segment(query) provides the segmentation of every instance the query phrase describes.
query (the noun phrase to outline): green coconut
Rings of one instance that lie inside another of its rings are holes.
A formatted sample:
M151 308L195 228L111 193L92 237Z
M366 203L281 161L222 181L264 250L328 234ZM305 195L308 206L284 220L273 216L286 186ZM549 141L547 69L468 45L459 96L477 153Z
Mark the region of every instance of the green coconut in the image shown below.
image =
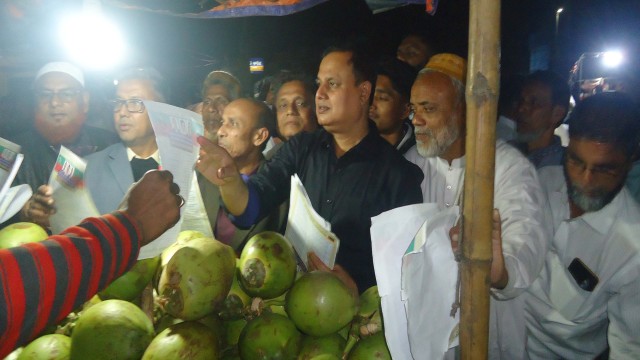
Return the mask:
M71 338L67 336L59 334L48 334L40 337L29 343L17 357L17 360L68 360L70 356Z
M235 270L235 255L232 248L212 238L197 238L181 244L161 271L158 283L158 301L166 312L175 317L185 320L195 320L203 317L219 309L230 290Z
M239 350L242 360L294 359L300 351L302 335L291 321L284 316L266 312L247 323L240 336L239 343Z
M223 321L223 324L225 332L225 338L227 346L232 347L236 347L239 341L240 335L247 324L247 320L243 319L238 319L236 320Z
M19 246L28 243L41 241L48 238L47 232L40 226L36 224L28 222L20 222L9 225L1 230L0 231L0 249L5 249Z
M17 360L18 358L18 357L24 349L23 347L18 347L9 354L2 360Z
M288 292L286 298L285 309L291 319L302 332L313 336L325 336L337 332L351 322L358 309L358 295L352 292L338 277L331 273L320 271L315 271L305 274L295 282L293 286Z
M384 330L383 325L381 303L381 299L379 295L377 286L372 286L360 295L360 307L356 316L359 336L369 336Z
M193 239L206 238L204 234L198 231L188 230L182 230L178 235L175 242L169 246L162 252L160 256L161 260L161 266L165 266L166 264L174 253L186 243Z
M349 360L391 360L392 358L386 343L383 332L379 332L375 334L361 339L350 352L347 358Z
M302 347L297 359L300 360L309 360L314 359L321 355L332 356L338 359L340 359L343 353L344 348L346 344L346 340L337 333L336 333L321 337L305 336L302 343Z
M296 275L296 261L293 248L287 239L279 233L267 231L255 235L248 241L241 253L239 269L240 284L248 295L265 299L275 298L286 292L294 282Z
M220 358L220 354L219 341L216 334L206 326L198 322L191 321L187 321L178 324L172 325L160 333L153 339L144 353L141 360L214 360Z
M71 360L108 360L112 359L127 360L139 360L153 338L153 325L151 321L143 311L132 303L120 300L113 299L103 301L87 309L76 322L71 338Z
M251 298L242 288L239 283L239 276L234 276L230 290L223 302L219 314L223 320L242 319L244 309L251 304ZM239 260L237 260L237 264L239 264Z
M144 289L150 282L156 272L160 262L160 257L154 257L137 261L130 270L112 282L109 286L99 293L100 299L117 299L131 301L140 295Z

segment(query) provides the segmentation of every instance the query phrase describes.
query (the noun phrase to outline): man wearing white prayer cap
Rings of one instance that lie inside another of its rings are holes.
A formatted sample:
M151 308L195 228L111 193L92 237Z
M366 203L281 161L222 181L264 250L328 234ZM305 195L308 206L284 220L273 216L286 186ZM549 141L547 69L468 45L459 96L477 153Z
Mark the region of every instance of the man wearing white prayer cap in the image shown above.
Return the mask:
M117 134L85 125L90 102L89 92L85 88L85 78L81 69L69 62L50 62L43 66L36 74L33 88L35 99L33 128L15 136L12 140L21 146L25 158L13 184L29 184L35 194L13 221L31 221L46 226L51 209L41 205L49 192L48 187L41 190L41 186L47 184L61 145L63 145L82 157L106 147L118 141Z

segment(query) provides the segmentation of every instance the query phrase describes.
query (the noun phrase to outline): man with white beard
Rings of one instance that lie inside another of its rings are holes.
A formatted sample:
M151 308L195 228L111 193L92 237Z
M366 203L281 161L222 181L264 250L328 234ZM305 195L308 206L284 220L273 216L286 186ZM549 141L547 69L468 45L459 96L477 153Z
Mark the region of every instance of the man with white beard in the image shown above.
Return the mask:
M640 207L624 184L638 149L640 113L630 98L620 93L603 93L587 98L574 109L569 120L569 132L570 140L562 166L549 166L538 172L548 199L554 235L551 240L542 271L526 294L527 354L530 359L573 358L595 358L609 347L610 359L636 359L640 357L640 225Z
M489 358L520 359L524 357L524 316L521 295L537 276L543 264L548 236L543 220L544 197L533 165L516 149L499 139L496 146L496 163L494 197L494 224L502 224L494 232L494 252L491 273L491 308ZM452 54L439 54L433 56L414 82L411 92L411 104L417 144L405 154L406 158L420 167L425 175L421 185L425 203L436 203L443 208L460 205L463 191L465 164L465 110L464 85L466 70L466 60ZM456 248L458 235L453 231L452 244Z

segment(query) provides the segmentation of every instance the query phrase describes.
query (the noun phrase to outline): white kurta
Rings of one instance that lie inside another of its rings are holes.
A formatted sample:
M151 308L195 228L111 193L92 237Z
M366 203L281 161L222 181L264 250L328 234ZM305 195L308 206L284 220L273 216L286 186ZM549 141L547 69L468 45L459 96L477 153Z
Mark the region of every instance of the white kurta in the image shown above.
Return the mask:
M544 226L544 215L545 199L534 167L519 151L499 139L496 146L496 160L494 186L494 206L500 211L502 222L503 251L507 270L509 274L509 281L504 290L492 289L490 336L489 352L492 359L520 359L524 357L524 315L522 309L522 298L518 296L530 286L537 276L542 267L550 232L548 226ZM435 202L444 208L460 203L463 190L465 158L455 159L451 164L440 158L425 158L419 155L415 146L406 153L405 157L423 170L425 177L421 185L425 203Z
M640 354L640 207L625 188L603 209L568 220L570 216L566 185L562 167L554 166L540 169L540 178L547 193L552 216L554 235L541 274L526 294L527 351L531 359L572 358L593 358L606 349L608 342L612 359L639 359ZM592 293L581 289L567 269L574 258L579 258L598 277L599 281Z

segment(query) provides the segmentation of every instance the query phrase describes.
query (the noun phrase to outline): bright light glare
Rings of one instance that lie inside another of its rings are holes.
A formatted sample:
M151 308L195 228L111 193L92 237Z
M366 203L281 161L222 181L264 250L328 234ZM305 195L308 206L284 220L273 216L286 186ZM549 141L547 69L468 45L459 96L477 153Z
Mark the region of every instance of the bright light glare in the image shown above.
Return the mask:
M563 12L563 8L558 8L556 12L556 14L559 14Z
M618 51L608 51L603 54L603 57L602 62L604 66L612 68L612 67L616 67L620 65L623 59L623 54Z
M115 66L121 62L124 56L125 50L125 44L121 33L117 26L98 14L85 12L74 16L71 16L63 21L60 27L60 39L63 45L67 50L71 59L84 67L95 69L106 69Z

